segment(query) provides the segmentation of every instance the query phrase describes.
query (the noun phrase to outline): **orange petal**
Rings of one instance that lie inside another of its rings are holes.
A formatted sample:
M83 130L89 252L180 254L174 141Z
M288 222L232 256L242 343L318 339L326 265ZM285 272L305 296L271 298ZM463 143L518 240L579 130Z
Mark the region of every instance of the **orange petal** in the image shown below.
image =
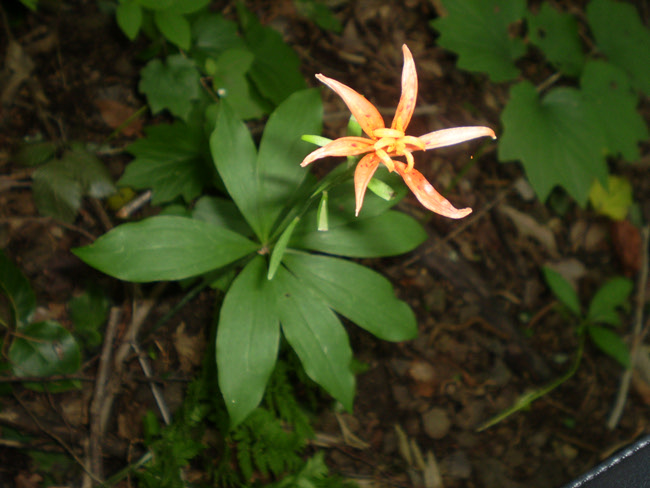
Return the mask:
M384 121L378 110L367 99L351 88L333 79L326 77L321 74L316 74L316 78L333 90L341 97L364 131L369 137L373 137L373 130L385 127Z
M367 138L361 137L354 137L350 136L333 140L324 146L314 151L305 157L301 164L302 168L306 166L317 159L330 156L352 156L361 154L373 150L373 141Z
M354 176L355 196L356 203L355 216L358 216L362 206L366 190L368 185L379 165L379 158L375 153L371 153L362 158L357 165Z
M459 219L464 217L472 212L472 208L457 209L446 199L435 190L435 189L420 172L415 169L407 170L407 165L400 162L396 162L395 167L397 171L414 194L423 206L432 211L441 215L454 219Z
M416 104L418 89L418 80L414 61L411 53L407 46L403 44L402 48L404 57L404 62L402 76L402 91L399 103L392 123L390 127L404 132L410 121Z
M487 127L479 126L472 126L468 127L460 127L440 130L429 133L418 138L425 144L426 150L453 145L474 139L486 136L496 139L496 136L493 130Z

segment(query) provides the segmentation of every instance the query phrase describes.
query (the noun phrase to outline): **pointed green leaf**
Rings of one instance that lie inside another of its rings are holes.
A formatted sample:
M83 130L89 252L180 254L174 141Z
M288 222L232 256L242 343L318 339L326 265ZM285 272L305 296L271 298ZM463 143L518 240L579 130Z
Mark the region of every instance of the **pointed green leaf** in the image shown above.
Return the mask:
M141 80L139 84L139 90L145 95L153 113L155 114L167 108L174 115L187 121L190 115L194 101L199 99L200 93L200 75L193 61L179 54L166 57L165 63L157 59L150 61L141 72Z
M116 20L120 28L131 41L135 40L142 24L142 8L136 1L130 0L126 0L119 3L116 8Z
M184 16L170 10L159 10L154 12L154 21L157 27L165 38L180 48L185 50L189 50L191 43L191 37L190 24Z
M330 215L330 230L324 232L318 231L315 222L304 219L294 233L290 246L296 248L307 249L332 254L351 257L378 257L399 255L411 251L426 240L426 234L420 224L410 216L399 212L390 211L375 217L354 220L346 224L334 227Z
M43 142L27 143L21 146L17 153L13 155L13 160L18 163L27 166L36 166L46 162L54 157L58 148L57 143L46 141Z
M137 222L120 225L98 239L93 244L73 250L74 254L90 265L109 275L126 281L145 282L168 280L177 280L201 274L229 264L257 250L257 245L240 235L227 229L187 218L186 217L154 217Z
M447 12L446 16L432 21L432 26L440 32L439 45L455 52L459 55L458 64L460 68L475 72L486 72L493 81L499 82L517 78L519 71L513 62L525 53L526 47L522 39L511 35L509 26L524 17L526 2L522 0L493 0L488 2L484 0L444 0L442 3Z
M28 324L20 330L21 336L14 339L9 350L9 357L14 373L17 377L36 376L46 377L56 375L73 374L79 370L81 362L81 355L79 347L73 336L58 323L51 321L46 321ZM56 392L79 387L78 382L69 381L53 382L38 384L30 383L30 387L43 391L46 387L47 391Z
M271 115L266 125L260 145L257 161L258 175L262 183L259 188L260 206L264 213L263 236L270 235L271 227L294 194L307 173L300 165L301 161L313 148L301 139L301 134L321 132L322 105L319 93L315 88L294 93L285 100Z
M261 25L256 16L246 8L243 2L237 2L237 11L247 44L255 55L255 59L249 74L260 93L275 105L279 104L294 92L305 89L306 85L300 69L300 60L297 55L283 40L281 34L271 28Z
M188 203L199 195L204 186L213 179L214 172L209 161L202 131L197 127L178 121L170 125L162 124L146 128L146 137L138 140L129 146L128 150L135 158L127 167L125 172L119 182L119 186L130 186L137 189L152 189L153 193L152 203L156 205L172 201L180 196Z
M284 256L290 238L294 230L300 219L296 216L283 232L280 236L272 252L270 260L267 279L272 280Z
M8 300L12 310L12 318L19 327L25 325L30 319L36 307L36 302L35 295L28 280L16 265L6 256L4 252L0 248L0 289Z
M174 0L173 4L169 8L170 11L179 14L187 14L196 12L200 10L209 4L211 0Z
M498 149L500 161L521 160L529 180L541 200L545 200L554 186L561 185L582 207L586 204L593 179L606 182L607 173L605 140L601 126L594 120L581 93L577 89L563 87L554 89L541 100L533 85L528 82L522 82L512 86L510 99L502 114L504 130Z
M581 316L581 308L578 296L572 285L559 273L548 266L544 266L542 269L545 280L555 297L569 309L572 313L578 317Z
M350 412L352 408L355 387L355 379L350 368L352 353L346 331L336 316L320 297L284 268L280 267L273 282L276 286L276 298L283 334L300 359L304 369L308 376L320 385Z
M631 363L629 349L620 336L610 329L604 327L592 325L587 328L589 335L594 343L600 350L616 360L625 368L630 368Z
M233 428L244 420L260 403L268 380L277 359L280 335L279 318L276 306L277 300L272 282L267 281L265 260L261 256L257 256L249 262L232 284L226 295L220 312L216 343L216 356L220 389L230 416L230 427Z
M79 147L74 147L62 155L60 161L67 169L74 179L80 182L83 194L96 198L104 198L115 193L117 190L108 170L101 160L91 153Z
M586 12L587 20L595 38L598 49L606 55L609 62L619 67L629 75L635 88L650 96L650 30L642 22L636 7L632 4L609 0L592 0L587 7Z
M215 165L230 195L250 226L261 241L265 241L262 231L263 225L263 215L258 199L260 183L256 165L257 152L249 131L246 126L236 115L228 103L222 102L219 109L216 125L210 139L211 154Z
M633 283L628 279L621 277L617 277L604 284L596 293L591 300L587 314L587 318L592 322L598 322L616 326L620 326L620 317L617 309L622 308L628 305L629 296L633 289Z
M75 179L67 164L59 160L53 160L37 169L33 174L33 196L36 206L41 214L69 223L73 222L81 204L82 192L81 183Z
M646 122L637 110L638 98L633 92L628 79L624 72L612 64L597 60L586 64L580 83L587 102L587 107L592 117L604 128L606 147L609 154L616 155L620 153L626 161L636 161L640 157L639 150L639 143L647 140L649 136Z
M358 325L383 340L400 341L412 339L417 336L417 325L414 313L406 303L397 298L390 282L378 273L368 268L349 261L323 256L291 253L285 255L284 262L292 273L300 280L319 293L324 299L328 306Z
M263 105L259 101L259 96L254 93L246 75L252 64L254 56L249 50L243 47L225 50L214 62L213 88L221 98L226 98L239 118L248 119L262 116L265 112Z
M226 19L220 14L205 13L195 18L192 27L192 31L194 38L194 42L192 52L196 54L199 59L203 57L210 57L216 60L226 50L238 48L245 48L245 43L238 33L238 27L236 22Z
M72 298L69 303L68 307L70 318L74 326L74 331L76 336L82 338L85 344L92 348L101 344L102 340L102 336L100 332L102 326L106 320L109 307L109 302L105 294L98 287L90 285L82 294Z
M564 73L570 76L579 76L584 60L583 50L576 18L572 15L560 12L548 3L542 3L537 14L527 13L528 29L531 42L538 46L551 63Z
M192 211L192 218L213 224L214 225L224 227L245 236L253 236L252 230L248 225L237 207L233 201L217 197L203 196L196 202Z

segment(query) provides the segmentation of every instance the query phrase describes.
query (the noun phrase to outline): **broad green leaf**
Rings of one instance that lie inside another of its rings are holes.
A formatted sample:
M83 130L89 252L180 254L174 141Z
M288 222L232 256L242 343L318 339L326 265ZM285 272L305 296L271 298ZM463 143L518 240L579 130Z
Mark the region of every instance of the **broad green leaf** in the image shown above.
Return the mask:
M27 166L36 166L44 163L51 159L55 156L58 147L56 143L47 141L42 142L28 143L23 145L13 157L13 160L18 163Z
M213 88L221 98L225 98L232 107L239 118L248 119L262 116L265 112L263 105L259 103L257 95L251 90L251 86L246 76L254 58L253 54L247 49L242 47L225 50L216 60L213 75Z
M253 232L246 222L236 205L230 200L217 197L203 196L195 204L192 213L192 218L206 222L229 229L245 236L252 236Z
M237 24L233 21L225 19L222 15L209 13L196 17L192 26L192 31L194 38L192 52L198 55L199 59L207 57L218 59L221 54L227 50L234 49L241 49L245 48L245 43L238 33L238 29Z
M264 215L259 205L259 189L261 185L256 165L257 155L256 147L246 126L236 115L228 103L221 102L215 128L210 138L210 149L215 166L230 195L250 226L261 241L265 241L262 231Z
M277 308L277 299L273 285L266 277L267 272L265 261L261 256L257 256L248 263L231 285L225 297L220 311L216 343L216 356L219 384L230 418L230 427L233 428L244 420L260 403L268 380L277 359L280 335L279 318Z
M519 76L519 71L513 62L525 53L526 47L522 39L511 35L509 26L525 17L526 2L522 0L494 0L490 1L480 0L443 0L442 4L447 12L446 16L432 21L432 26L441 34L438 40L438 45L455 52L459 55L458 64L460 68L475 72L486 72L492 81L499 82L511 80Z
M188 203L198 196L205 185L210 183L213 178L203 133L199 128L178 121L171 125L162 124L146 128L146 137L131 144L127 149L135 158L127 167L125 172L119 182L120 186L130 186L137 189L151 188L153 192L152 204L156 205L172 201L180 196Z
M273 249L269 263L267 278L272 280L280 264L287 249L287 246L293 232L300 219L296 216L291 223L284 230L277 241Z
M82 191L81 183L75 179L67 164L59 160L54 160L38 168L33 174L33 197L37 208L42 215L49 216L69 223L73 222L81 205Z
M134 0L143 7L153 10L162 10L170 8L176 0Z
M89 286L82 294L72 298L68 305L70 318L74 326L74 331L77 336L83 339L86 345L92 348L96 347L102 343L102 335L100 331L107 318L109 303L105 294L97 286Z
M12 317L18 327L24 326L30 319L36 307L36 302L35 295L28 280L16 265L6 256L4 252L0 248L0 289L8 300L11 307Z
M169 11L179 14L188 14L196 12L200 10L209 4L211 0L174 0L173 4L169 7Z
M237 2L237 10L241 26L248 46L255 55L255 59L249 73L257 88L263 96L270 100L274 105L278 105L294 92L305 89L306 85L300 69L300 60L297 55L283 40L281 34L269 27L262 26L256 16L246 8L243 2Z
M587 7L586 14L590 29L595 37L597 48L607 56L609 62L619 67L629 75L633 86L650 97L650 29L643 24L636 7L632 4L618 1L606 0L592 0Z
M540 48L548 60L561 71L570 76L578 76L581 72L584 61L583 50L576 18L572 15L560 12L548 3L542 3L537 16L529 12L526 17L528 24L528 30L531 42Z
M307 375L347 408L351 412L355 388L355 378L351 371L352 352L347 334L339 320L332 311L315 292L308 288L284 268L280 266L274 280L270 282L275 284L276 300L283 333L285 337L298 356Z
M155 114L165 109L169 110L172 114L187 121L192 109L193 101L198 100L200 95L200 75L193 61L178 54L168 56L164 63L157 59L150 61L141 72L141 80L139 84L139 90L145 95L153 113Z
M51 321L45 321L29 324L21 328L19 337L14 338L9 349L9 357L14 373L17 377L38 376L45 377L56 375L73 374L79 370L81 362L81 355L79 347L72 335L58 323ZM53 392L62 391L78 387L78 382L64 381L41 384L30 383L30 387L40 390L46 389Z
M191 43L191 34L190 25L187 19L182 15L168 9L166 10L159 10L154 12L154 20L157 27L165 38L183 50L189 50Z
M620 336L610 329L604 327L592 325L587 328L589 335L594 343L600 350L616 360L625 368L630 368L631 363L629 349Z
M287 253L284 258L284 262L290 271L300 280L319 293L324 299L328 306L369 332L381 339L391 341L403 341L417 337L417 323L412 309L404 302L396 298L392 285L388 280L375 271L350 261L318 255Z
M61 157L60 162L66 166L73 178L80 182L83 194L96 198L104 198L115 193L117 189L107 168L95 155L79 147L75 147L65 152Z
M621 277L617 277L604 284L596 293L593 297L590 303L587 315L587 319L596 323L604 323L615 326L619 326L621 324L618 309L623 308L628 304L629 296L633 289L633 283L628 279Z
M348 223L334 227L332 223L332 211L330 215L330 230L323 232L317 231L315 222L304 219L294 233L290 243L290 247L312 250L325 253L351 257L375 257L394 256L411 251L426 240L426 234L420 224L413 218L400 212L390 211L374 217L354 220Z
M555 297L569 309L575 316L580 317L581 315L581 306L576 292L570 283L559 273L548 266L544 266L542 270L545 280Z
M153 217L137 222L120 225L98 239L91 245L74 249L73 253L90 265L109 275L126 281L145 282L181 279L198 275L229 264L257 250L258 245L240 235L225 228L218 227L204 222L181 217Z
M263 214L263 236L269 236L272 226L297 190L307 173L299 164L312 149L311 145L301 140L301 134L320 132L323 112L319 93L315 88L294 93L285 100L271 115L265 127L259 149L257 160L257 168L260 184L258 193Z
M646 122L637 109L638 97L633 92L628 79L624 72L612 64L596 60L586 64L580 83L585 97L590 115L604 128L607 153L614 155L620 154L628 161L635 161L639 159L639 143L647 140L649 136Z
M609 176L607 189L603 187L598 180L594 181L589 196L590 201L595 211L614 220L624 220L626 217L633 203L633 191L632 186L628 180L622 177L613 176Z
M605 140L601 126L594 120L581 92L572 88L562 87L554 89L541 100L532 84L526 81L516 84L511 88L510 99L502 114L504 130L498 149L499 158L502 162L520 159L531 184L542 201L546 200L554 186L561 185L582 207L586 204L593 179L606 181L607 173Z
M131 41L135 40L142 24L142 8L136 1L130 0L126 0L119 3L116 8L116 20L120 28Z

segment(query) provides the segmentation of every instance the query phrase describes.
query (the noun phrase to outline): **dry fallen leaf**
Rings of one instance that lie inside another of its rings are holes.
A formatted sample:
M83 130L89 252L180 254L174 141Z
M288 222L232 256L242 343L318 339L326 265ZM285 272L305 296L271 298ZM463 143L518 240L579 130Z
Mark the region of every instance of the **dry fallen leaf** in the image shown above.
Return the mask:
M557 256L557 248L554 234L548 226L541 224L529 215L519 211L507 205L501 205L497 208L501 213L509 218L512 222L520 235L527 237L531 237L546 248L552 256Z
M117 128L136 112L136 109L118 101L109 99L97 99L94 103L99 110L102 118L106 125L113 129ZM141 133L143 124L143 119L137 118L121 129L121 132L126 136L133 136Z
M188 335L186 331L186 327L183 321L177 328L174 333L174 346L178 356L181 371L188 374L195 367L201 364L205 342L204 338L199 334L192 336Z

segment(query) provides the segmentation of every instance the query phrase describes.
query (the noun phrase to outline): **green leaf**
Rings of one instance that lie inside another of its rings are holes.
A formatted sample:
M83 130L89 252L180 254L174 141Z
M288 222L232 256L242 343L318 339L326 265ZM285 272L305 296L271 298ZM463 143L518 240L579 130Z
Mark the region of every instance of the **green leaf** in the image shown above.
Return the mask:
M596 346L603 352L616 360L624 367L629 369L631 365L629 349L620 336L610 329L604 327L592 325L587 328L589 335Z
M194 101L199 99L200 91L200 75L193 61L179 54L166 57L165 63L157 59L150 61L141 72L141 80L139 84L139 90L145 95L153 113L155 114L167 108L172 114L187 121L190 115Z
M74 147L70 150L65 152L59 161L66 167L73 178L81 183L82 190L83 194L96 198L105 198L115 193L117 189L107 168L95 155L85 150L78 147Z
M116 20L120 28L131 41L135 40L142 24L142 9L140 5L134 1L130 0L126 0L118 4L116 8Z
M555 297L569 309L575 316L580 317L581 315L581 308L578 296L572 285L559 273L548 266L544 266L542 270L545 280Z
M548 3L543 2L537 15L528 12L526 16L528 24L528 30L531 42L538 46L551 63L558 69L569 76L578 76L581 72L584 61L582 46L576 18L572 15L559 12Z
M228 103L222 102L220 106L215 128L210 138L210 145L213 161L231 197L248 223L260 240L264 242L262 231L263 223L263 213L259 206L258 192L260 184L256 169L257 151L249 131L246 126L236 115Z
M598 180L594 181L589 195L590 201L596 212L606 216L614 220L624 220L626 217L633 203L632 186L628 180L622 177L613 176L609 176L608 181L608 187L606 190Z
M214 225L224 227L245 236L250 236L253 234L252 230L248 225L237 207L231 200L217 197L203 196L195 204L192 213L192 218L213 224Z
M290 246L296 248L307 249L330 254L352 257L376 257L393 256L409 252L425 241L427 236L422 227L416 220L409 216L399 212L391 211L369 218L360 218L343 225L333 226L332 211L330 215L330 231L322 232L316 230L315 222L304 219L294 233Z
M137 222L120 225L98 239L91 245L74 249L73 253L90 265L109 275L126 281L145 282L168 280L177 280L201 274L229 264L257 250L258 245L238 234L229 230L203 222L182 217L173 217L154 217Z
M46 141L40 142L24 144L13 157L13 160L18 163L27 166L36 166L44 163L51 159L55 156L57 149L57 144L53 142Z
M192 31L194 38L194 42L192 51L199 59L208 57L216 60L223 53L227 50L234 49L245 49L245 43L238 34L238 28L236 22L225 19L221 14L208 14L210 13L196 17L192 26Z
M81 355L79 347L72 335L58 323L51 321L43 321L26 325L20 329L20 336L14 339L9 350L9 357L14 373L17 377L38 376L46 377L54 375L73 374L79 370L81 362ZM31 383L30 387L41 391L46 388L49 392L57 392L79 387L78 382L68 381L51 382L44 385Z
M458 64L460 68L475 72L486 72L492 81L499 82L515 79L520 73L513 62L525 53L526 47L522 39L511 35L509 29L510 24L517 22L524 17L526 2L522 0L495 0L488 2L484 0L444 0L442 2L448 16L431 21L431 25L440 32L439 45L455 52L459 55Z
M237 11L247 44L250 49L255 55L255 59L249 74L260 93L274 104L278 105L294 92L305 89L306 85L300 69L300 60L297 55L283 40L281 35L271 28L262 26L256 16L246 8L243 2L237 2Z
M75 335L83 339L87 346L94 348L102 343L101 327L105 322L108 314L109 302L102 290L95 286L89 286L82 294L72 298L68 305L70 318L74 326Z
M263 105L256 99L260 98L252 91L246 75L253 62L254 56L248 49L242 47L225 50L218 58L215 63L213 77L213 87L219 96L228 100L239 118L244 119L256 118L262 116L265 112Z
M143 7L152 10L164 10L169 8L173 5L176 0L134 0Z
M628 279L621 277L617 277L604 284L596 293L593 297L590 303L587 315L587 319L595 323L604 323L615 326L620 326L621 323L618 308L622 308L628 305L629 296L633 289L633 283Z
M154 21L157 27L165 38L180 48L185 50L189 50L191 45L191 34L190 25L185 17L168 9L166 10L159 10L154 12Z
M125 172L119 182L119 186L130 186L137 189L151 188L153 192L152 204L156 205L172 201L181 195L187 203L199 196L204 186L210 183L213 178L203 134L200 128L178 121L171 125L162 124L146 128L146 137L131 144L127 149L135 158L127 167Z
M300 219L296 216L282 233L274 247L271 255L267 277L270 281L273 278L282 260L287 248L288 243L293 232Z
M561 185L582 207L586 204L593 179L606 181L607 173L603 132L599 124L593 119L582 94L576 89L564 87L553 89L541 101L534 87L530 82L522 82L512 86L510 99L502 114L504 130L498 149L500 161L521 160L529 180L541 200L546 200L554 185Z
M226 295L220 312L216 343L216 356L220 388L230 417L230 427L233 428L243 421L260 403L268 380L276 361L278 352L280 333L277 299L272 282L267 280L265 260L261 256L257 256L249 262L232 284Z
M403 301L396 298L392 285L388 280L375 271L350 261L324 256L291 253L284 256L284 262L290 271L302 282L319 293L328 306L369 332L381 339L391 341L401 341L413 339L417 336L417 325L415 316L411 308Z
M293 3L297 11L302 15L308 18L317 24L322 29L331 31L335 33L339 33L342 31L343 27L338 18L333 14L328 6L317 0L294 0Z
M283 334L300 359L305 371L310 378L320 385L349 411L351 411L355 389L355 379L350 368L352 353L346 331L336 316L323 300L284 268L280 266L274 280L270 282L276 284L276 298Z
M590 28L595 38L598 49L606 55L609 62L619 67L629 75L633 86L639 90L650 96L650 30L644 26L634 5L623 2L608 0L592 0L587 7L586 14Z
M36 302L35 295L28 280L16 265L6 256L4 252L0 249L0 289L4 294L8 300L11 307L12 317L18 327L24 326L30 319L36 307Z
M635 161L639 159L639 143L647 140L649 136L647 126L641 114L637 111L638 97L633 92L628 77L617 67L603 61L595 60L586 64L580 83L586 99L588 103L587 107L592 118L598 122L604 129L607 152L613 155L621 154L626 161Z
M301 140L301 134L320 132L323 113L319 90L309 89L292 94L271 114L265 128L260 145L257 160L257 170L260 183L259 192L260 206L263 212L263 227L262 232L265 237L270 234L271 228L304 179L307 173L299 164L312 148L309 144Z
M69 223L73 222L81 205L82 191L81 183L75 179L68 165L60 160L54 160L38 168L33 174L33 197L37 208L42 215L49 216Z
M169 11L180 14L188 14L196 12L200 10L209 4L211 0L174 0L173 4L169 7Z

